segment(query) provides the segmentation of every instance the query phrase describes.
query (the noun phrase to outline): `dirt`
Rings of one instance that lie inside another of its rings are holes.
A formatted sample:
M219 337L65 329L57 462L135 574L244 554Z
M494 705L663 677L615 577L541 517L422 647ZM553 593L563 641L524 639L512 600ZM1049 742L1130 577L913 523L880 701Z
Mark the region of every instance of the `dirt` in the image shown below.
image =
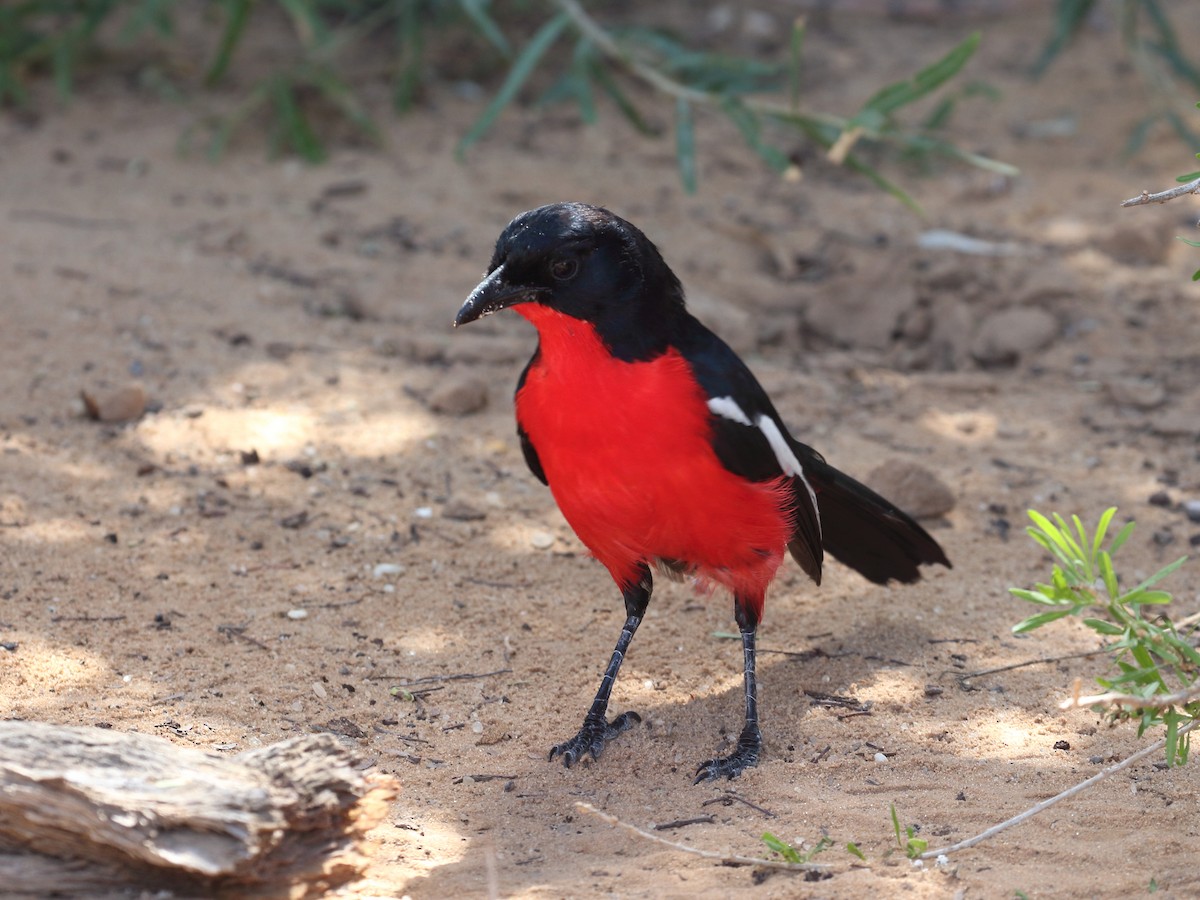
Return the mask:
M888 804L934 848L968 837L1091 775L1156 737L1057 703L1108 667L1103 657L1071 658L967 678L970 673L1095 649L1096 635L1071 620L1016 638L1009 628L1030 611L1006 592L1046 576L1050 564L1022 533L1027 507L1096 519L1109 504L1140 525L1118 564L1135 579L1199 543L1179 504L1200 498L1200 318L1191 281L1195 202L1120 211L1118 201L1187 171L1192 151L1159 129L1132 160L1119 151L1151 102L1110 29L1092 29L1041 83L1024 75L1049 27L1040 11L981 20L839 21L810 35L806 95L814 107L846 110L982 24L986 38L969 72L1000 95L961 103L951 126L963 144L1021 167L1015 180L952 166L897 174L926 207L924 219L808 152L798 184L764 172L720 121L701 119L699 193L681 192L669 140L642 140L607 109L602 128L584 128L570 112L508 114L463 165L452 150L482 106L450 84L434 88L419 111L391 125L384 150L342 148L321 168L270 159L247 137L218 166L176 152L190 112L141 95L115 75L87 84L68 108L0 116L0 716L146 732L225 754L317 729L338 733L404 786L388 821L373 832L374 863L341 897L561 896L1070 897L1198 894L1196 765L1165 771L1157 755L939 866L916 867L896 851ZM683 279L695 309L744 353L797 436L860 478L892 460L935 471L952 493L953 509L928 524L955 564L910 587L879 587L834 564L817 590L789 563L768 598L760 667L766 759L735 782L691 785L695 764L730 745L740 724L741 661L729 599L662 582L620 677L612 705L644 716L601 757L568 771L545 754L577 729L624 618L618 594L524 465L513 429L510 391L535 339L511 314L451 333L449 319L483 271L499 229L518 211L562 198L601 202L643 227ZM715 854L767 855L763 831L808 849L828 835L821 880L717 864L633 836L579 811L582 800L639 827L712 816L660 834ZM933 228L967 234L1012 252L983 256L917 246ZM1183 616L1200 603L1195 565L1170 583ZM86 417L83 391L119 420Z

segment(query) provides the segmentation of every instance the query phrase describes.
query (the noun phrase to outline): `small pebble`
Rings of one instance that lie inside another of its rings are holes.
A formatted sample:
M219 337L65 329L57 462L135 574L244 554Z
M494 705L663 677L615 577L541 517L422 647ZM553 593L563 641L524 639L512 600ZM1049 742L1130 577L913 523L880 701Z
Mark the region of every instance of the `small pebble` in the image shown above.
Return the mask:
M471 729L474 734L482 734L484 730L483 722L479 721L474 721L471 726Z
M433 517L433 509L430 507L419 507L414 510L414 515L418 518L428 519Z
M145 390L139 385L134 384L115 390L93 393L86 390L81 391L81 397L88 415L93 419L104 422L119 422L130 421L141 417L145 411L148 399Z
M297 620L307 619L308 615L308 610L298 608L289 610L286 614L288 619Z
M887 756L882 752L876 752L874 756L874 761L878 763L884 763L888 761Z
M327 692L321 683L317 682L312 684L313 693L319 698L324 699L327 697Z
M1189 520L1194 523L1200 523L1200 500L1188 500L1183 502L1183 509Z
M382 578L386 576L403 574L407 569L403 564L393 563L381 563L374 566L373 570L373 577L377 579Z
M531 545L536 549L544 550L550 548L554 543L555 539L553 535L543 531L538 531L533 534L530 539Z

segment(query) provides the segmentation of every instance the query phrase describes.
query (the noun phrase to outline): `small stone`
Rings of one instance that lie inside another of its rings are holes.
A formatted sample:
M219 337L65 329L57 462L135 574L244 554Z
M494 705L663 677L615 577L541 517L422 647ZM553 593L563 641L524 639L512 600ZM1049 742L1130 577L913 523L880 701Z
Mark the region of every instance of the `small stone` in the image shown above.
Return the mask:
M869 485L914 518L924 519L942 517L954 508L956 501L954 493L935 473L915 463L893 458L873 470L866 480Z
M312 692L319 698L324 700L327 696L327 692L322 683L316 682L312 684Z
M294 620L302 620L308 618L308 610L298 608L290 610L286 613L287 618Z
M447 503L442 512L443 517L449 519L459 521L477 521L486 518L486 513L464 502L455 500Z
M531 536L530 541L531 545L536 549L543 550L548 549L553 546L555 539L553 535L543 531L537 531Z
M1160 490L1150 495L1147 502L1151 505L1160 507L1169 508L1172 504L1172 500L1170 494L1164 490Z
M414 514L417 518L428 519L433 517L433 509L430 507L419 507L414 510Z
M887 756L882 752L876 752L874 755L874 761L877 763L886 763L888 760Z
M1185 500L1182 505L1184 511L1189 521L1196 523L1200 523L1200 500Z
M372 573L374 578L379 579L387 576L403 574L407 569L403 564L393 563L381 563L374 566Z
M480 377L465 373L452 373L444 378L429 396L429 405L435 412L459 416L471 414L482 410L487 404L488 396L487 383Z
M944 692L944 688L935 684L926 684L924 688L924 695L928 697L933 697L942 695Z
M145 411L148 399L145 390L139 385L133 384L122 388L98 393L92 393L85 389L80 394L88 415L95 420L109 423L130 421L140 418Z
M979 324L971 344L971 354L981 366L1012 366L1021 358L1043 349L1051 344L1059 334L1060 328L1057 318L1045 310L1033 307L1016 307L992 313Z
M1160 264L1165 262L1173 244L1174 223L1167 217L1162 217L1160 225L1148 224L1144 218L1137 225L1121 224L1094 242L1097 248L1119 262L1131 265Z
M1145 410L1155 409L1163 405L1167 398L1167 392L1162 383L1154 379L1130 378L1121 378L1109 382L1105 385L1108 396L1116 405Z

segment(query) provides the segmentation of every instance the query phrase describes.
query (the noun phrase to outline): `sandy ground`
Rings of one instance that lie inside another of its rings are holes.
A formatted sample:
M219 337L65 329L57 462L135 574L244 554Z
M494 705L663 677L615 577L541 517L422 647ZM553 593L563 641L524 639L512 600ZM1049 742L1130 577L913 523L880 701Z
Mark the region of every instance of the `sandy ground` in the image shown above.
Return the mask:
M1200 317L1189 277L1197 254L1171 237L1194 228L1195 203L1120 211L1118 201L1188 170L1191 152L1162 131L1130 162L1117 152L1148 103L1111 33L1093 33L1040 85L1023 76L1048 25L1017 16L991 22L971 73L1001 93L963 105L953 127L966 144L1021 167L1014 182L959 168L905 179L928 209L924 222L871 188L813 160L801 184L783 184L755 164L721 123L703 120L699 194L680 192L669 143L639 140L610 113L603 128L583 129L570 114L507 117L466 166L453 161L453 145L480 107L447 89L391 129L386 150L342 150L323 168L269 160L249 141L216 166L175 153L189 113L140 97L119 79L91 84L67 110L0 118L0 685L0 716L141 731L225 754L317 729L340 733L404 786L388 820L373 833L374 864L340 897L561 896L1067 897L1198 894L1196 766L1167 772L1150 760L939 867L916 868L893 849L889 804L934 847L967 837L1090 775L1143 745L1131 727L1056 708L1074 680L1105 672L1103 658L1072 659L963 680L964 673L1092 649L1095 635L1068 621L1017 639L1009 628L1029 611L1005 591L1045 576L1050 565L1021 532L1027 507L1095 518L1109 504L1140 523L1123 563L1132 578L1186 552L1199 534L1174 504L1200 495ZM835 564L818 591L789 562L768 600L760 666L766 761L734 783L690 784L696 763L729 745L740 723L741 660L729 601L662 582L623 671L612 704L645 718L594 763L568 770L545 759L549 745L575 733L624 618L618 595L522 463L511 419L510 390L534 343L527 325L508 315L451 334L449 319L484 269L497 233L515 212L561 198L603 203L638 223L663 249L703 316L743 351L799 437L860 478L896 458L935 470L954 493L955 509L929 526L955 563L911 588L877 588ZM810 38L812 105L849 110L886 78L905 74L977 23L835 24ZM582 800L639 826L712 816L664 835L713 852L764 856L763 831L809 848L827 834L822 881L719 865L643 841L578 812ZM135 382L146 388L151 409L135 422L105 425L81 416L80 390L100 396ZM935 226L1014 245L1016 256L917 250L917 234ZM1200 606L1200 568L1172 584L1183 616ZM1048 312L1023 332L996 316L1011 308ZM447 413L475 390L487 404L468 414ZM854 699L849 708L819 703L821 694ZM1030 125L1074 123L1066 136Z

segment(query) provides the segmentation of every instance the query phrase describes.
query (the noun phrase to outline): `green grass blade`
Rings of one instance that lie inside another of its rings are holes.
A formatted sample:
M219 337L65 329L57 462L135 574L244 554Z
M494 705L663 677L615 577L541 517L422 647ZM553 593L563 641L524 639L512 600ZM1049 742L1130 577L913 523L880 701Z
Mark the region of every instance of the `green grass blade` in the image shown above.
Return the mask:
M254 0L225 0L224 5L226 20L218 46L217 52L209 69L204 76L204 84L209 87L217 83L227 70L232 58L233 53L241 38L250 15Z
M981 33L974 32L938 60L918 72L912 79L886 86L864 104L864 111L871 110L885 116L931 93L959 72L975 52L981 40Z
M897 185L889 180L875 169L860 160L853 154L848 154L844 161L845 167L865 177L881 189L898 200L919 216L924 216L923 210L913 197Z
M466 150L486 134L505 107L511 103L534 70L542 57L566 27L570 20L565 13L559 13L543 25L535 34L515 61L502 85L486 108L459 143L457 154L461 159Z
M806 22L802 17L796 19L793 24L789 50L789 68L788 72L789 96L789 102L792 109L796 109L799 105L799 101L801 90L801 68L804 39L806 35Z
M1014 634L1024 633L1070 615L1074 609L1062 609L1043 612L1027 618L1015 625L1011 629Z
M657 130L644 119L628 96L620 87L600 62L594 62L590 68L592 76L596 83L616 106L621 113L641 134L651 136L657 134Z
M799 865L802 861L797 850L789 844L783 841L770 832L764 832L761 839L768 848L782 857L786 862Z
M294 84L284 76L276 76L272 96L280 129L279 137L281 142L287 144L304 160L311 163L321 163L326 157L326 152L298 101Z
M1117 511L1117 507L1109 507L1102 515L1098 523L1091 547L1093 559L1097 559L1099 555L1103 542L1110 524Z
M681 179L686 192L690 194L695 193L697 185L694 125L690 103L686 99L679 97L676 104L676 156Z
M1140 584L1125 595L1125 597L1130 597L1152 586L1171 574L1186 562L1187 562L1189 557L1183 556L1168 565L1146 579Z
M511 56L512 52L511 46L495 21L488 12L488 0L458 0L458 5L479 31L496 49L506 57Z
M1090 13L1095 0L1058 0L1053 30L1051 36L1032 70L1033 77L1040 77L1078 32Z

